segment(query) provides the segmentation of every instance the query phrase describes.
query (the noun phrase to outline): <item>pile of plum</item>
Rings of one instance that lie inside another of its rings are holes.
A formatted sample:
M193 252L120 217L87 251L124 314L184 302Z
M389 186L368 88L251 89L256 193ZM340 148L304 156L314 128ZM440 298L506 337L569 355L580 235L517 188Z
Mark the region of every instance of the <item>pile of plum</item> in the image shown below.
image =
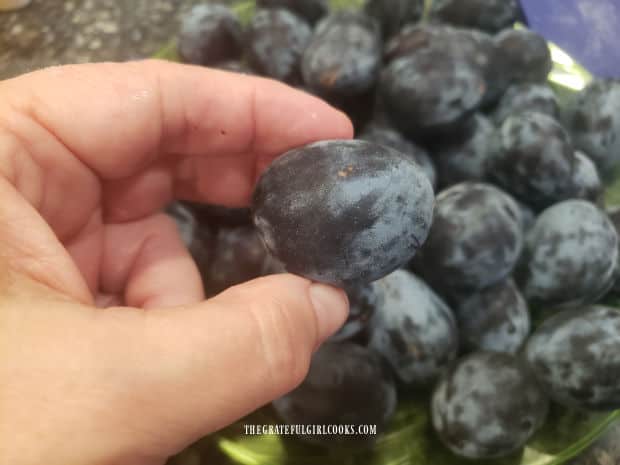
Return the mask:
M193 8L182 21L178 53L185 62L274 78L313 93L347 112L356 128L355 140L322 141L284 153L267 168L257 184L251 209L235 209L212 205L176 204L170 207L200 268L208 296L261 275L287 271L346 289L352 307L348 322L314 356L308 377L300 387L272 404L281 420L295 424L375 424L384 431L396 408L398 396L407 391L428 392L432 424L441 442L457 455L475 459L503 457L519 451L544 423L551 402L577 409L608 410L620 408L620 311L603 303L620 287L618 269L620 213L605 209L601 193L620 161L620 82L595 80L570 101L560 103L546 80L552 64L546 40L532 31L512 27L522 17L516 0L433 0L423 22L424 0L368 0L360 11L330 12L324 0L257 0L257 11L244 26L227 6L209 3ZM353 441L372 444L372 436L305 436L308 441L330 445Z

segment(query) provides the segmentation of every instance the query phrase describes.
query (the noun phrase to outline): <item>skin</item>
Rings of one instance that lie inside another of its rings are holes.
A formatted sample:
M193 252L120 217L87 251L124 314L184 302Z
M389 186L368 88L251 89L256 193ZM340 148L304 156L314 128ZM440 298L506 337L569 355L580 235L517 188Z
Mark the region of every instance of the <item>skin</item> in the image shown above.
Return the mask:
M86 464L143 465L160 464L190 443L295 388L305 377L312 352L346 320L348 304L345 294L338 290L286 274L260 279L233 288L205 302L198 273L172 221L159 212L174 198L238 206L247 205L257 176L280 153L315 140L352 137L349 119L318 99L270 80L163 62L147 61L122 64L99 64L51 68L0 83L0 377L0 464Z

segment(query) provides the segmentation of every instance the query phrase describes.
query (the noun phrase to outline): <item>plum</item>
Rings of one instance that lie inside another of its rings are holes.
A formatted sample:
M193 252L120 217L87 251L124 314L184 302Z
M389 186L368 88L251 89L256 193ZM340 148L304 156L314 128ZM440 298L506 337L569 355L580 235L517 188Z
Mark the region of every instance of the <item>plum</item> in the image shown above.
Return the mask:
M421 280L406 270L397 270L373 284L381 289L384 296L370 323L369 334L369 347L383 355L400 381L409 386L424 387L432 385L446 365L456 358L458 350L458 333L455 319L449 307L432 289Z
M299 425L360 425L371 424L376 425L378 433L383 431L395 411L397 400L397 394L394 382L389 369L377 354L364 347L348 343L332 343L325 343L312 357L308 375L301 385L293 391L273 402L273 406L276 412L285 423ZM300 437L310 442L326 445L342 443L371 444L375 436L333 434L335 435L304 435Z
M253 219L267 247L274 256L284 263L288 271L319 281L339 285L354 282L370 282L382 277L408 262L425 240L432 221L434 194L430 183L418 164L408 156L387 147L359 140L324 141L293 149L274 161L260 177L253 196Z
M424 9L424 0L367 0L365 7L365 11L371 16L377 19L381 26L382 32L384 37L388 37L393 35L399 31L405 24L417 22L422 16Z
M212 254L208 269L204 277L206 294L215 295L228 288L259 277L267 273L267 267L272 264L269 261L269 255L256 229L253 225L234 227L220 227L217 231Z
M442 442L456 454L471 459L487 459L503 457L519 451L529 439L543 424L549 409L549 401L543 390L536 381L527 364L515 356L503 353L479 351L463 358L440 380L432 396L431 405L432 424Z
M523 83L521 84L515 84L509 87L504 94L493 112L492 117L496 124L501 125L507 117L526 111L534 111L538 113L546 114L556 119L559 119L559 106L555 94L549 85L537 83Z
M441 141L432 149L438 166L440 186L447 187L465 181L483 181L487 178L488 162L491 155L489 140L494 136L495 128L489 120L481 114L477 114L473 117L471 128L461 137L452 137L445 141Z
M312 35L312 31L309 25L302 19L285 9L264 9L256 12L247 28L245 39L249 62L260 74L290 83L296 83L301 80L300 69L301 57Z
M577 96L567 109L567 123L576 147L589 155L606 178L610 177L620 161L620 82L609 80L595 80Z
M183 205L190 209L196 218L201 224L211 228L217 228L222 226L227 227L249 225L252 223L250 207L230 207L222 205L205 203L191 202L185 201Z
M506 84L531 82L544 83L553 66L549 48L545 38L533 31L526 29L506 29L494 37L494 41L497 51L494 62L496 69L503 74Z
M465 182L454 186L439 193L437 197L433 223L427 240L412 262L413 269L419 275L444 297L451 301L454 297L480 290L504 279L510 274L522 250L523 238L522 225L519 206L509 195L489 184Z
M223 61L236 59L241 56L243 36L242 29L238 19L231 9L224 5L218 4L201 4L193 7L182 19L178 47L179 54L183 62L206 66L215 65Z
M306 85L318 94L327 98L348 97L364 94L374 86L378 78L381 64L381 39L378 25L375 21L361 13L349 11L331 14L319 23L302 57L302 74Z
M386 146L392 148L412 157L420 166L429 179L434 188L437 182L437 177L434 164L426 150L403 137L399 132L387 126L383 125L372 124L367 126L364 130L358 137L359 139Z
M456 59L440 48L430 48L419 51L414 54L393 60L383 71L379 87L379 91L388 117L392 124L408 136L424 138L454 131L462 126L467 119L481 104L486 92L485 79L480 69L463 60Z
M575 157L575 164L573 174L574 194L574 198L588 200L597 204L603 195L604 187L595 164L587 155L580 151L576 151L574 155Z
M520 349L530 332L531 323L527 303L512 279L507 279L501 282L479 291L462 301L459 305L455 306L455 314L458 322L461 345L466 351L484 350L509 353L515 353Z
M533 304L551 307L565 307L590 303L594 302L608 291L613 284L618 264L618 235L612 223L605 213L590 202L579 200L566 200L550 207L539 215L534 226L527 234L523 255L515 272L515 277L527 300Z
M367 329L370 321L378 308L383 305L384 298L384 292L375 282L348 286L346 291L349 301L350 309L348 319L339 331L334 334L330 339L332 341L341 341L350 340L358 335Z
M317 21L327 14L329 7L328 0L256 0L256 5L260 8L285 8L313 23Z
M573 147L568 135L562 126L550 116L535 112L524 112L507 118L497 132L493 142L492 154L489 159L490 174L494 181L521 200L539 211L560 201L576 197L579 190L575 184L573 176L576 160Z
M430 19L439 21L464 27L480 29L491 33L499 31L510 26L517 21L520 13L519 6L517 0L433 0L430 11Z
M525 352L527 360L536 376L551 398L562 405L593 410L612 410L620 408L620 310L604 306L594 305L562 311L546 320L535 332L528 341Z

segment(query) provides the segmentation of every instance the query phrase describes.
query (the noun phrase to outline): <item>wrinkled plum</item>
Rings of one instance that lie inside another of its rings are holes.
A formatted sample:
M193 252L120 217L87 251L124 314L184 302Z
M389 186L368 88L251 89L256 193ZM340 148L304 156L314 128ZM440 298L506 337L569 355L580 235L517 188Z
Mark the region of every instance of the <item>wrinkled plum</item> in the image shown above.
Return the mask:
M274 256L284 263L288 271L319 281L339 285L349 282L370 282L382 277L406 263L426 239L432 220L434 194L430 182L419 166L408 156L387 147L359 140L322 141L292 150L275 160L262 175L258 182L253 199L254 221L267 247Z
M454 186L441 192L437 197L433 223L427 240L412 262L413 269L419 275L444 297L451 300L456 296L482 289L502 280L510 274L522 250L523 238L522 225L519 206L509 195L489 184L465 182Z
M464 27L480 29L491 33L499 31L510 26L517 21L520 12L517 0L433 0L430 11L430 15L431 19Z
M388 37L393 35L399 31L405 24L417 22L422 16L424 8L424 0L367 0L365 7L365 11L371 16L377 19L381 26L382 32L384 37Z
M470 296L455 307L455 314L458 322L461 347L467 351L484 350L509 353L515 353L520 349L530 332L531 325L529 311L525 300L511 278L484 289Z
M427 151L403 137L400 133L389 127L376 125L371 124L367 126L358 138L364 140L377 144L386 146L394 149L412 157L420 166L433 186L436 187L437 177L435 167Z
M312 31L307 22L288 11L283 9L268 9L257 11L248 25L245 38L249 62L253 68L263 75L286 82L295 83L301 81L300 70L301 57L312 35Z
M182 19L178 48L179 55L184 62L194 64L207 66L216 64L223 61L239 58L242 52L242 43L243 39L242 29L238 19L231 9L223 5L217 4L201 4L193 7Z
M327 14L329 8L328 4L328 0L256 0L256 5L261 8L284 8L304 18L312 23L314 23Z
M561 125L550 116L534 112L525 112L507 118L497 132L493 145L492 155L489 162L491 177L502 187L533 208L540 210L560 201L577 197L578 189L575 185L573 175L574 167L576 163L574 151L569 136Z
M602 198L604 187L595 164L587 155L579 151L575 151L575 162L573 174L574 194L574 198L588 200L596 204Z
M214 242L213 235L210 229L200 224L191 209L179 202L175 202L167 207L166 213L174 219L178 227L183 242L188 249L197 266L202 273L208 266L212 257Z
M346 291L349 301L350 310L348 318L342 328L331 337L331 341L341 341L350 340L358 335L363 331L367 330L370 321L378 307L382 306L385 297L382 289L374 283L366 283L364 284L352 285L347 287Z
M578 95L567 111L569 115L567 123L576 147L588 154L603 173L607 173L605 177L609 177L620 162L620 82L595 80Z
M490 155L490 142L496 129L487 118L480 114L476 114L472 120L472 126L463 137L457 137L443 141L436 145L433 150L437 164L439 175L439 182L441 186L446 187L465 181L483 181L487 178L488 162Z
M463 124L474 110L481 104L486 91L485 79L480 70L465 61L457 60L438 49L424 49L412 55L394 60L385 68L381 78L379 89L386 113L393 125L410 137L426 137L440 133L453 132Z
M472 459L487 459L503 457L519 451L527 441L543 424L549 409L548 398L533 377L529 368L523 361L510 354L490 352L476 352L464 358L445 375L435 389L431 403L431 413L433 427L444 444L456 454Z
M620 310L602 306L577 307L561 312L543 322L528 341L525 352L526 358L538 379L553 400L567 406L597 410L611 410L620 408Z
M381 62L381 40L378 25L370 18L360 13L350 12L342 12L330 15L319 23L302 57L302 74L306 85L319 94L327 98L348 97L363 94L371 89L378 79Z
M612 223L604 212L591 203L581 200L569 200L554 205L541 213L534 226L527 234L522 258L514 275L527 300L536 304L558 307L585 304L594 302L608 291L613 283L618 263L618 236Z
M268 253L255 227L250 225L237 227L220 227L216 233L211 260L209 264L207 273L204 275L206 295L215 295L228 288L259 277L265 274L268 263Z
M446 365L456 357L458 350L458 335L456 322L452 313L446 304L433 290L417 277L405 270L398 270L374 283L382 290L384 297L370 323L369 336L369 347L383 355L400 381L409 386L422 387L430 386L437 378Z
M304 382L292 392L274 401L273 407L282 420L288 424L303 425L353 425L376 424L378 433L383 431L396 408L397 394L394 382L388 368L378 355L364 347L348 343L326 343L313 355L308 375ZM375 436L351 435L306 435L300 437L311 442L326 445L333 445L339 443L364 443L371 444Z
M552 89L546 84L528 83L511 85L502 97L497 106L493 112L492 117L496 124L501 125L506 118L527 111L532 111L548 115L556 119L559 119L559 106L555 95Z
M495 36L494 40L497 50L494 62L494 66L503 73L506 84L532 82L544 83L553 66L548 45L544 37L528 29L506 29Z

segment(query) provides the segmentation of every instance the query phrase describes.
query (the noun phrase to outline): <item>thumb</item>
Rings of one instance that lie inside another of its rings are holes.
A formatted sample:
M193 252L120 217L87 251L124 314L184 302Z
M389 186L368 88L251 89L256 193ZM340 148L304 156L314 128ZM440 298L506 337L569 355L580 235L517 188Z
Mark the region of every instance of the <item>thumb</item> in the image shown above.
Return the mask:
M170 447L172 452L205 435L220 428L293 389L306 377L312 352L344 323L348 310L348 300L343 291L288 274L261 278L233 288L212 299L191 307L148 311L148 331L144 333L149 369L129 370L124 372L136 373L137 378L129 382L136 389L128 400L134 403L137 396L149 407L133 418L140 418L139 428L157 428L152 436Z

